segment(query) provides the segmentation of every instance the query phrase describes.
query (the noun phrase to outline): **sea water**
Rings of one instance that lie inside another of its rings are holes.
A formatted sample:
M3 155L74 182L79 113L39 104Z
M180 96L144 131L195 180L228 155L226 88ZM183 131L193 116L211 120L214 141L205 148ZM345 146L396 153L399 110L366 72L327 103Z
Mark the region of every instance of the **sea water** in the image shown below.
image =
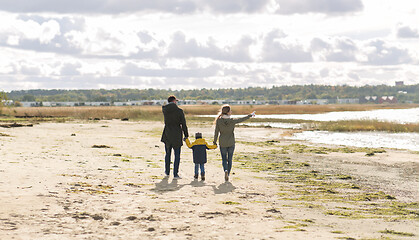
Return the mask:
M419 133L398 133L376 132L338 132L316 131L304 131L299 133L295 133L290 139L303 140L315 143L333 144L349 146L378 148L382 147L386 148L409 149L407 150L419 151ZM243 123L243 125L252 126L268 127L294 129L302 129L305 124L289 123L281 123L269 122L269 119L295 119L319 121L361 120L374 120L401 123L419 123L419 108L412 108L410 109L385 109L366 111L357 111L335 112L316 114L284 114L262 115L256 115L256 118L266 119L266 122L250 123ZM206 115L206 117L215 117L215 115ZM241 117L246 115L235 115L234 117Z

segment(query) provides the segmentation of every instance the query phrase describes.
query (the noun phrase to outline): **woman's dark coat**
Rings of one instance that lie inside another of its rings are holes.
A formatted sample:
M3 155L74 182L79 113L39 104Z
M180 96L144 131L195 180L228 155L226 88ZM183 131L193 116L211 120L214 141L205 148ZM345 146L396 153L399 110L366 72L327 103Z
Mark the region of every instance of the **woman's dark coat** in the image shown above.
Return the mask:
M188 131L184 114L183 110L179 108L176 104L170 103L162 107L163 114L164 116L164 120L165 126L162 134L161 141L168 145L172 146L174 148L178 148L183 145L182 130L185 138L188 138Z

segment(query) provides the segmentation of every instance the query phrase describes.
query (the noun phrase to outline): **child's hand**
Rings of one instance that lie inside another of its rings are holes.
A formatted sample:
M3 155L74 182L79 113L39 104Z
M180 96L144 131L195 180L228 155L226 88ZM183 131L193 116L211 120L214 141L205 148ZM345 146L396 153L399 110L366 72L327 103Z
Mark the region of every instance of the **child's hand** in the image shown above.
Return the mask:
M182 139L184 140L182 141L185 141L189 138L186 137Z

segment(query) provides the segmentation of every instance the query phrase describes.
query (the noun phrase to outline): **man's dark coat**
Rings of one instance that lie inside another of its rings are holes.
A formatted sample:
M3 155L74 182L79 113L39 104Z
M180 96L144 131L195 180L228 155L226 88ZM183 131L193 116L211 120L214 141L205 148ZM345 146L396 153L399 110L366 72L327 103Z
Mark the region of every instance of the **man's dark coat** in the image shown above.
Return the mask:
M163 114L164 116L164 120L165 126L162 134L161 141L167 145L171 145L173 148L177 148L183 146L182 130L185 138L188 138L188 131L184 114L183 110L179 108L176 104L170 103L162 107Z

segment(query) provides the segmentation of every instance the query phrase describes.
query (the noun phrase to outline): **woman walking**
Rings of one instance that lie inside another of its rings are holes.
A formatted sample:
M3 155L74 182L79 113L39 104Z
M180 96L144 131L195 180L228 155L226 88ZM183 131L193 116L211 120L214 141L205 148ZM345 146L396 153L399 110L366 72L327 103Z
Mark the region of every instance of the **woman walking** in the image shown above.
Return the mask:
M223 105L218 115L215 120L214 146L216 144L219 136L219 143L222 160L222 163L225 176L225 181L228 181L232 166L232 160L235 147L235 138L234 133L235 125L248 119L255 116L255 112L252 113L244 117L235 119L230 117L232 113L230 105Z

